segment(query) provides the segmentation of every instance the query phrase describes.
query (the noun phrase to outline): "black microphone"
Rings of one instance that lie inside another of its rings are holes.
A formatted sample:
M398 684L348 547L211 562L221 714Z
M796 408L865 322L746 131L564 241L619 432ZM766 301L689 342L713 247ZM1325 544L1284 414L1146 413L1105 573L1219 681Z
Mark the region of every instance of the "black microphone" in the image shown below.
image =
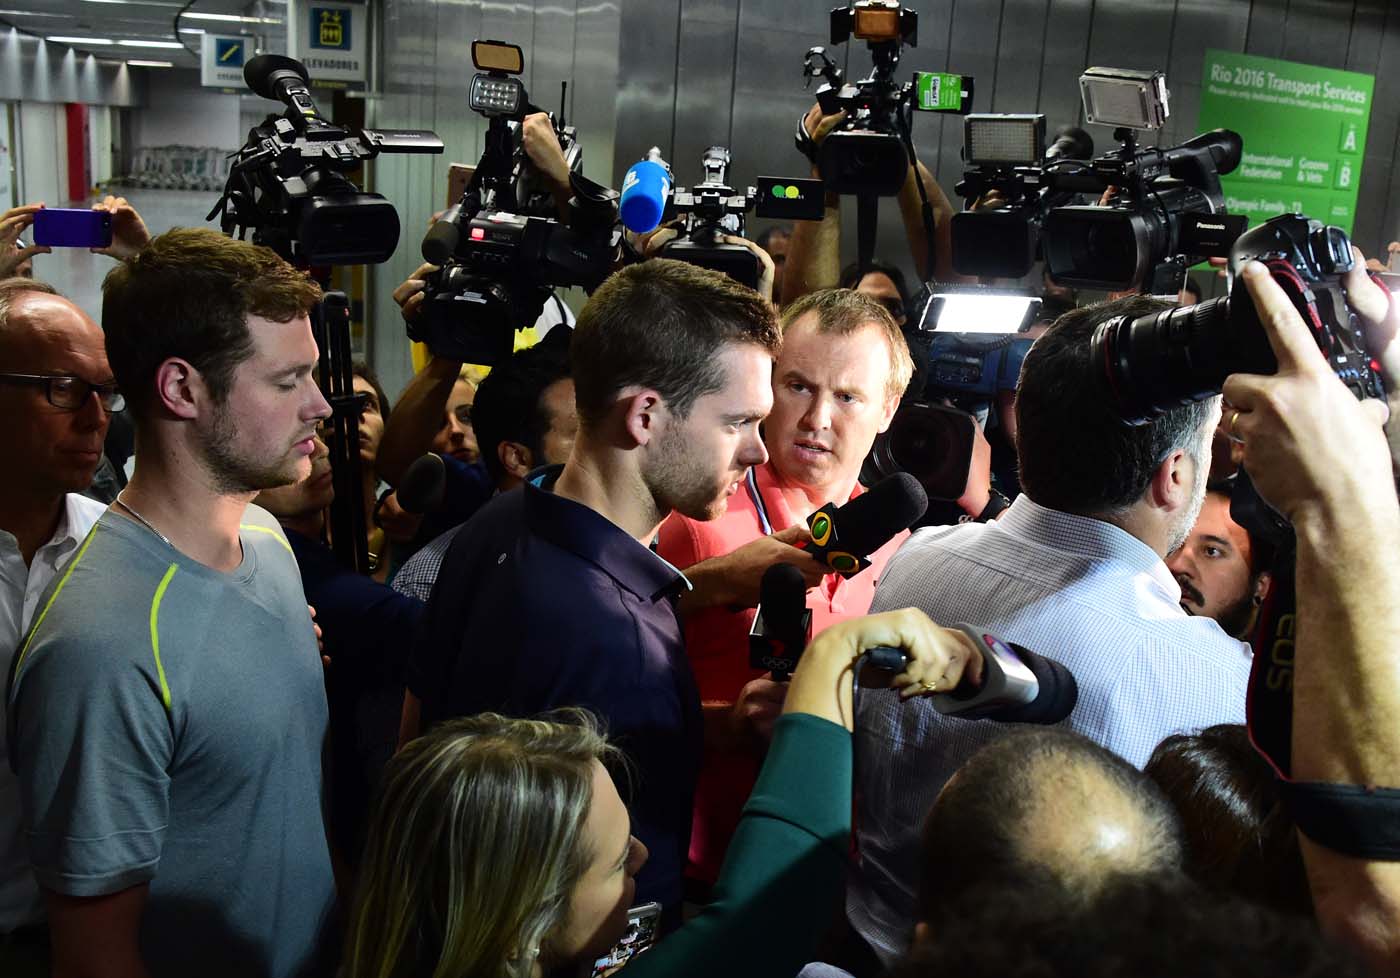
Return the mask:
M995 636L967 624L955 625L973 641L984 659L982 681L975 686L965 677L950 692L933 694L929 699L940 714L967 719L989 719L1005 722L1052 724L1060 722L1071 713L1077 702L1077 683L1069 669L1057 661L1030 651L1017 644L1004 642ZM867 666L893 673L902 672L909 658L902 650L885 647L867 649Z
M395 489L398 506L407 513L422 514L441 508L446 490L446 476L445 465L441 456L434 453L428 453L415 460L407 469Z
M811 635L812 615L806 604L807 585L800 570L790 563L776 563L765 571L760 584L760 601L749 635L751 668L769 670L777 681L786 680L795 668Z
M844 576L849 577L870 566L868 557L901 531L905 530L923 516L928 506L927 495L918 480L908 472L897 472L880 481L868 491L839 507L830 502L814 512L808 520L811 542L797 545Z
M440 266L445 265L455 254L460 238L459 221L463 204L459 202L450 207L427 231L421 245L421 251L426 262Z
M287 56L272 54L264 54L249 60L244 67L245 82L253 92L264 98L290 103L294 95L304 95L309 102L310 98L308 87L310 83L308 71L301 62Z

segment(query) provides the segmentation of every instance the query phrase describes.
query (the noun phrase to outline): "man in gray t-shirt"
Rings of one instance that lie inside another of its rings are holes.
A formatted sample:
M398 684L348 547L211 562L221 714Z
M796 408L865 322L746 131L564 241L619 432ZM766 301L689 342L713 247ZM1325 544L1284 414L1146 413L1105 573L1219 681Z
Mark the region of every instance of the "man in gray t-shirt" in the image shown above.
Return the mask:
M322 758L328 720L319 657L296 562L277 523L250 503L259 491L308 477L317 428L331 411L316 382L318 351L308 313L322 295L317 284L269 250L201 228L168 230L110 272L103 284L102 324L108 361L138 431L134 473L44 600L12 666L8 692L8 757L19 780L25 844L46 900L54 974L166 978L300 978L331 973L324 934L335 896L322 809Z
M320 661L294 558L274 519L250 506L241 525L242 564L227 574L192 561L140 524L110 512L101 518L42 612L42 617L18 656L10 691L11 753L20 776L29 853L41 887L70 896L92 898L148 883L139 945L152 975L298 976L311 970L335 893L323 827L320 757L328 719Z

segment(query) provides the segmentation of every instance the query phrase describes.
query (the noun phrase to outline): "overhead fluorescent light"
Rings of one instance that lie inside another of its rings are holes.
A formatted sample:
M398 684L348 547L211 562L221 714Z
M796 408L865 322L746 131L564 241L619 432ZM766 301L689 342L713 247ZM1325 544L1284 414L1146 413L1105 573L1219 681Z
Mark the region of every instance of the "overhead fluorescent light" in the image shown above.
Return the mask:
M18 16L38 18L63 19L72 19L76 15L63 13L50 13L34 11L9 9L0 9L0 15L9 16ZM21 35L21 39L25 39L25 35Z
M114 42L110 39L102 38L59 36L47 36L46 40L50 42L64 44L82 46L97 46L112 45Z
M172 8L179 8L183 4L172 2L164 2L164 0L83 0L83 2L112 4L133 5Z
M179 16L189 19L241 23L270 24L280 24L284 22L279 18L268 18L227 14L188 12Z
M181 33L196 35L202 35L206 33L204 29L198 28L191 28L181 27L178 32Z
M136 39L121 39L116 42L118 45L128 47L141 47L171 49L183 49L184 45L177 41L140 40Z
M173 67L173 62L167 61L139 60L127 60L125 63L130 66L135 66L153 68L169 68Z

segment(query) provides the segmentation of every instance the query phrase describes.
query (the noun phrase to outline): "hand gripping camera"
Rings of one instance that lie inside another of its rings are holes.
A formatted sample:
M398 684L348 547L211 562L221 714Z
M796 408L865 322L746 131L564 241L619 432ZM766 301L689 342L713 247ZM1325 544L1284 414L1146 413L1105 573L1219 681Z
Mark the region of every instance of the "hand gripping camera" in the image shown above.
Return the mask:
M388 260L396 249L400 226L395 208L380 195L359 190L345 174L381 153L441 153L444 145L434 132L417 130L352 131L324 120L311 97L307 70L299 61L279 55L261 55L246 63L243 76L250 89L263 97L283 101L288 110L250 131L247 144L235 155L224 192L205 220L219 218L223 233L241 237L251 228L255 244L268 246L289 261L306 265L378 264Z
M532 326L556 286L598 287L611 271L617 250L618 193L583 177L576 130L553 118L555 132L570 168L567 224L558 220L554 197L522 147L522 124L527 115L542 111L532 104L523 85L516 77L523 69L523 54L518 46L495 41L474 41L473 62L481 72L472 78L469 106L490 120L482 156L460 201L429 229L422 246L423 258L441 268L428 279L419 318L407 327L410 338L426 343L435 354L454 360L491 365L511 356L515 331Z

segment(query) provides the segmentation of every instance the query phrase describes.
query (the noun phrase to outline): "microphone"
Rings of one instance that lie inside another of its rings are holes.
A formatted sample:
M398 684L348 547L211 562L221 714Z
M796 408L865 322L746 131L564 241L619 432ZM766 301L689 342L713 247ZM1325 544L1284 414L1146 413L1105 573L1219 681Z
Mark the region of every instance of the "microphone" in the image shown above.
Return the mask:
M983 675L981 683L975 686L965 678L952 690L928 697L941 715L971 719L989 719L1005 722L1052 724L1062 721L1071 713L1077 702L1077 684L1072 673L1063 664L992 635L965 623L956 626L973 640L983 658ZM903 671L909 658L902 650L885 647L867 649L868 666L894 674Z
M423 257L427 262L440 266L444 265L454 256L460 237L459 223L462 206L460 202L447 209L441 218L432 224L426 233L421 246Z
M415 460L407 469L396 488L396 497L399 507L407 513L422 514L441 508L446 490L446 476L445 465L440 455L428 453Z
M627 171L622 186L619 209L622 222L627 229L639 234L648 232L656 228L661 221L672 187L672 174L669 166L661 156L659 147L653 147L644 159L635 164Z
M253 92L264 98L290 103L295 95L302 95L310 103L309 87L310 82L309 75L304 65L295 59L283 55L265 54L250 59L244 67L245 82Z
M1064 160L1089 160L1093 157L1094 147L1092 138L1082 127L1066 126L1057 130L1055 140L1045 153L1045 161Z
M786 680L795 668L810 637L812 624L812 613L806 606L807 585L800 570L790 563L775 563L765 571L760 583L760 601L749 635L751 668L770 670L777 681Z
M797 546L848 578L870 566L868 556L923 516L928 506L927 495L918 480L908 472L897 472L880 481L868 491L839 507L830 502L817 510L807 521L812 540Z

